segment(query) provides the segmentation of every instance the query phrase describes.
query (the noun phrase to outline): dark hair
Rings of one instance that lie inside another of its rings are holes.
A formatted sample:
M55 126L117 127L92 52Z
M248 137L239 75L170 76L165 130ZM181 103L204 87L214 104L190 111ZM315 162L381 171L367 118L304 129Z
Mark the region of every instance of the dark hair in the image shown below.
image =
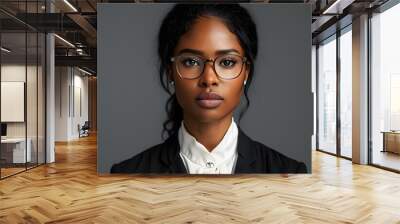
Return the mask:
M246 100L246 105L245 110L240 111L239 122L250 104L248 96L248 90L253 79L254 63L257 54L258 44L257 33L255 24L252 19L247 10L238 4L225 4L211 3L209 4L177 4L171 9L162 22L158 36L158 53L160 61L159 76L162 87L170 96L165 106L168 118L163 124L163 128L162 137L166 131L169 137L177 133L183 118L183 110L177 100L175 93L172 93L169 87L169 82L168 75L170 63L170 59L181 36L185 34L199 17L208 16L213 16L217 17L223 21L230 31L238 37L241 46L244 50L245 54L250 63L250 72L244 89L244 93Z

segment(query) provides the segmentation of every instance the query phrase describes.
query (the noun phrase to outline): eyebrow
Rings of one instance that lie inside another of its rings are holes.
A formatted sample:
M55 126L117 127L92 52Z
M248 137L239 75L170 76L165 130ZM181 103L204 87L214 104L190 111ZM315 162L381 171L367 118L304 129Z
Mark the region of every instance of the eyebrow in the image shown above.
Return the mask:
M200 55L205 56L204 52L201 52L203 51L187 48L181 50L177 53L179 54L186 53L191 53ZM221 55L231 53L233 52L239 54L240 56L240 52L238 50L234 49L223 49L225 50L220 50L216 51L216 55Z

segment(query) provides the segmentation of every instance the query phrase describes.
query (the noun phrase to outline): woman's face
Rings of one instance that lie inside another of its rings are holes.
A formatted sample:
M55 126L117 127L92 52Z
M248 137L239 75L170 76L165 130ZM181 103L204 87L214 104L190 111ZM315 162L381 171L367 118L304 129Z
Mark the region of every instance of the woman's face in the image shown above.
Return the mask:
M175 64L180 63L181 71L185 69L192 71L200 68L197 58L209 59L214 60L218 55L221 60L215 62L216 67L219 66L221 72L232 70L233 63L238 63L238 61L231 61L231 58L235 59L235 55L244 57L244 51L241 46L237 37L226 26L218 17L200 17L192 26L189 31L181 37L174 51L174 56L182 55L185 60L175 61L172 65L172 78L175 83L175 90L178 102L183 109L184 115L184 119L195 120L205 123L216 121L232 116L234 110L238 105L243 91L244 83L247 78L249 71L249 67L244 63L236 78L232 79L223 79L218 77L213 68L212 62L205 63L203 71L199 77L194 79L187 79L180 77ZM228 56L233 54L233 58ZM197 60L191 60L192 57Z

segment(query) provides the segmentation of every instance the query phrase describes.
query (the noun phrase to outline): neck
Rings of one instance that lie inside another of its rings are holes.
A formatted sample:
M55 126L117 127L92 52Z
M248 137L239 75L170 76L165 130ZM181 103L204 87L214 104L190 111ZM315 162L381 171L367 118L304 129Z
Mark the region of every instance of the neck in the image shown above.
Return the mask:
M185 129L200 143L207 148L210 153L221 141L229 128L231 124L232 120L232 114L229 115L223 118L223 119L211 122L202 122L197 119L194 119L184 115L184 121Z

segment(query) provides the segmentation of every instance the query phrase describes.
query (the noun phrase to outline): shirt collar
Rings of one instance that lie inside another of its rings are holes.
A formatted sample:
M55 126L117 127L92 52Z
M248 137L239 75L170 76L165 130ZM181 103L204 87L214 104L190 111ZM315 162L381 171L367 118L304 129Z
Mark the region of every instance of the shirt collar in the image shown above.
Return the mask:
M188 159L194 163L198 164L202 166L208 162L212 162L217 165L222 163L231 158L237 151L238 128L233 118L232 117L232 121L228 129L220 143L210 152L188 132L185 127L182 120L178 133L178 139L180 147L180 153L184 155Z

